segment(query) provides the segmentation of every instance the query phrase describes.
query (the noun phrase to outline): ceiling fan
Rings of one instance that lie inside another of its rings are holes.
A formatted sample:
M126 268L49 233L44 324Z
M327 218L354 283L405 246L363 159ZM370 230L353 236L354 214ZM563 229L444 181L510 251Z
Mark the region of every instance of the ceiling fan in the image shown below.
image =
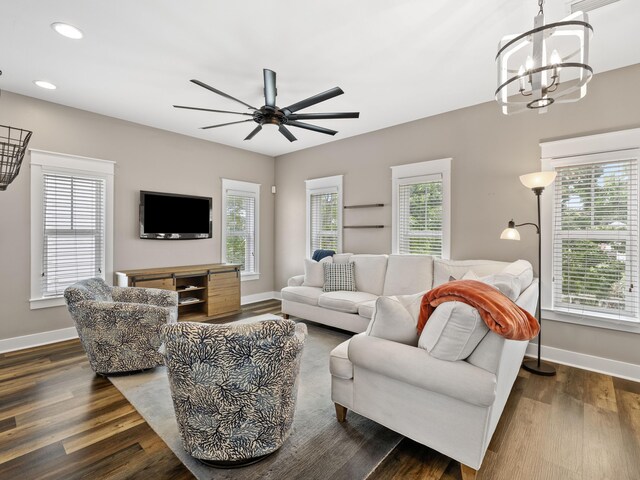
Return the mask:
M265 105L260 108L255 107L204 83L198 80L192 79L191 82L224 97L239 103L253 111L252 113L229 111L178 105L174 105L175 108L249 116L253 118L244 120L201 127L203 129L207 129L248 122L254 122L258 124L244 140L250 140L259 132L265 124L276 124L281 134L291 142L296 141L296 138L287 127L291 126L330 135L336 135L337 131L303 122L298 120L330 119L359 118L359 112L321 113L295 113L301 110L345 93L341 88L336 87L283 108L276 107L276 72L263 68Z

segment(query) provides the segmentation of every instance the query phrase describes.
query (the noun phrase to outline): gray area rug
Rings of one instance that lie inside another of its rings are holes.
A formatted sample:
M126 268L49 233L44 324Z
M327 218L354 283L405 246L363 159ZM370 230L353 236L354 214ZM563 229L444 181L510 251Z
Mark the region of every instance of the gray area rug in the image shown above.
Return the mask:
M239 480L270 479L274 480L293 479L316 479L357 480L366 478L376 467L400 442L402 436L370 420L350 412L347 421L341 424L337 422L330 392L329 353L337 345L350 337L346 334L308 324L309 333L304 349L301 367L297 407L291 434L281 449L260 463L243 468L227 470L211 468L194 459L184 451L177 427L165 367L159 367L152 371L129 376L110 377L111 382L127 399L197 479L220 479ZM259 316L251 320L261 319L268 316Z

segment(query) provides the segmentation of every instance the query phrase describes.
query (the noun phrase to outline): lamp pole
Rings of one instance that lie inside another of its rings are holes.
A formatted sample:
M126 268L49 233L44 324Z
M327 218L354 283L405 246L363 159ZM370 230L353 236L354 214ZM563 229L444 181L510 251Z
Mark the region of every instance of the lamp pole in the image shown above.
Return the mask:
M541 194L545 187L536 187L532 189L537 198L537 215L538 225L528 223L515 226L528 225L535 225L538 237L538 300L536 314L540 328L538 336L537 349L537 359L531 360L523 360L522 367L526 370L537 375L552 376L556 374L555 368L551 365L541 361L541 344L542 322L541 304L542 286L542 266L541 243Z

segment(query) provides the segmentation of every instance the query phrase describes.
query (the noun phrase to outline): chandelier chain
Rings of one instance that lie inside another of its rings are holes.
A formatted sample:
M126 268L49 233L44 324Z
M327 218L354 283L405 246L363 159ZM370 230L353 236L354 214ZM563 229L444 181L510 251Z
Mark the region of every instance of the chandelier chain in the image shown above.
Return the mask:
M543 10L544 0L538 0L538 2L539 10L538 15L542 15L544 13Z

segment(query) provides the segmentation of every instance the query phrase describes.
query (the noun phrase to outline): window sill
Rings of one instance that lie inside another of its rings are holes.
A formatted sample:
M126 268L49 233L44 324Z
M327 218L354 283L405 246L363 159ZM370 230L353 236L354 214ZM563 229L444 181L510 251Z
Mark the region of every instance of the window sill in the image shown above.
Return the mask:
M581 313L574 313L542 308L542 316L543 320L548 320L574 324L598 328L636 333L640 334L640 320L634 321L629 321L606 318L606 317Z
M63 296L55 296L57 297L52 297L34 298L29 300L30 304L30 309L33 310L53 307L64 306L65 304L65 300Z
M255 272L251 273L242 273L241 271L241 282L247 281L258 280L259 280L260 276L260 274Z

